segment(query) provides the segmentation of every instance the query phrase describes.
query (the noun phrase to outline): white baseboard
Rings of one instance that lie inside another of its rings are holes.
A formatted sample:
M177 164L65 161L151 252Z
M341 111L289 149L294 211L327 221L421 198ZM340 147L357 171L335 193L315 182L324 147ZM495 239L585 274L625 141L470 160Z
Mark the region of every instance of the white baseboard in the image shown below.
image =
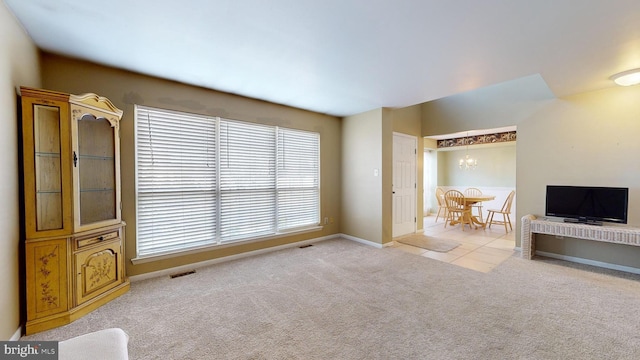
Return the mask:
M22 326L19 326L15 333L13 335L9 340L10 341L17 341L21 338L22 332Z
M134 282L164 276L196 269L224 262L271 252L288 248L297 247L335 238L342 236L341 234L335 234L322 237L276 246L247 252L243 253L209 260L170 268L138 275L129 276L129 281Z
M344 234L339 234L339 236L349 240L361 243L366 245L375 247L380 249L386 247L391 246L393 245L393 241L383 244L378 243L368 240Z
M567 261L589 265L599 267L620 271L632 273L636 274L640 274L640 269L632 267L622 265L614 264L582 258L552 253L541 251L535 251L535 254L538 255Z

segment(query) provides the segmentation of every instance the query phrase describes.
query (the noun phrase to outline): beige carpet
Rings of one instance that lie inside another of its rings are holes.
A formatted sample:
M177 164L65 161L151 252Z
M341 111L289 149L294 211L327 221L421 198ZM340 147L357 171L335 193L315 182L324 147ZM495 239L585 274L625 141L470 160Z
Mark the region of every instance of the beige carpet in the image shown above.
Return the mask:
M132 283L130 292L66 326L23 338L27 340L59 340L109 327L120 327L130 335L129 350L131 359L243 359L368 359L466 359L640 359L640 276L548 259L528 260L512 257L488 273L481 273L393 248L380 249L343 239L321 241L308 248L294 248L218 264L200 269L194 274L173 279L165 277Z
M450 251L454 249L461 244L449 239L442 239L421 234L416 234L403 237L394 240L400 243L422 248L433 251L440 252L446 252Z

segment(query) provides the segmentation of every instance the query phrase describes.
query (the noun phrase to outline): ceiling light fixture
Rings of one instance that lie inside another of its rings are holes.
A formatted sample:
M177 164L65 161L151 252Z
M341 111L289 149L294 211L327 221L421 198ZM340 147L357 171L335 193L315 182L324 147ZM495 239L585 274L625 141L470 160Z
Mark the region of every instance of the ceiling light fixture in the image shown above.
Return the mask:
M618 73L610 77L611 81L612 80L617 84L621 86L630 86L640 84L640 68L636 68L638 69L634 69Z
M472 170L476 168L477 166L477 159L471 158L468 153L468 131L467 133L467 137L464 138L464 142L466 145L466 153L465 157L460 159L459 161L459 165L460 169L468 170Z

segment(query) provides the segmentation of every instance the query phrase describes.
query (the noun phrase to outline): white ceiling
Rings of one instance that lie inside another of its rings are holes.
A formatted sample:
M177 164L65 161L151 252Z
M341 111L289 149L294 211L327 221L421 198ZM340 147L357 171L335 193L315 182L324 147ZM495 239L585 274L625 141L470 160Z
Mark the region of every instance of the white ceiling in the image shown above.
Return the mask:
M269 0L3 0L38 46L46 51L181 82L333 115L346 116L381 107L404 107L534 74L540 74L556 97L615 86L608 78L614 73L640 67L640 0Z

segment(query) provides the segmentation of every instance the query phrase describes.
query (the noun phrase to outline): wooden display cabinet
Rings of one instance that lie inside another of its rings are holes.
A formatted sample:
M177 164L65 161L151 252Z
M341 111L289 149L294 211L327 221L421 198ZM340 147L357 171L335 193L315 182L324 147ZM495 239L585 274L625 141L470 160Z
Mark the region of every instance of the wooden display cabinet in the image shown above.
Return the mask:
M108 99L93 94L75 95L22 87L20 91L23 145L22 152L23 193L24 209L27 322L25 333L29 334L69 323L129 290L129 282L124 273L124 223L121 218L119 139L119 124L122 114Z

